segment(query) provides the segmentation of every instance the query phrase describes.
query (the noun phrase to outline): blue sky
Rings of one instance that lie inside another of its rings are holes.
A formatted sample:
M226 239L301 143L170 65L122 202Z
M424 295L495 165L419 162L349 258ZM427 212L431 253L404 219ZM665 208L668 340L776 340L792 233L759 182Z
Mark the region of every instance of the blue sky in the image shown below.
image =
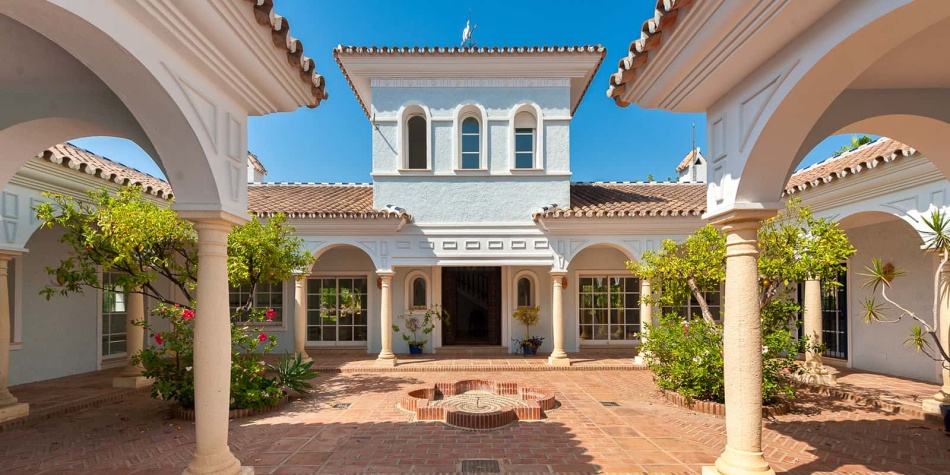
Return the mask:
M607 79L626 52L630 41L638 37L642 20L652 16L655 0L636 0L620 3L594 4L557 0L542 2L496 1L391 1L364 0L339 2L306 0L275 0L276 11L290 21L292 35L304 42L305 53L316 61L318 72L325 76L330 99L315 109L304 109L249 119L249 149L260 158L269 172L267 181L346 182L370 182L371 163L371 127L331 55L337 44L377 46L458 46L470 10L477 29L474 36L480 46L515 46L600 44L608 48L607 56L572 122L571 139L572 181L633 181L646 179L651 173L658 182L674 176L674 168L690 149L694 122L697 145L705 149L705 114L681 114L641 109L634 105L622 109L606 96ZM111 159L161 177L158 167L137 145L117 138L86 138L73 143ZM846 136L827 139L808 156L803 166L825 158L850 139Z

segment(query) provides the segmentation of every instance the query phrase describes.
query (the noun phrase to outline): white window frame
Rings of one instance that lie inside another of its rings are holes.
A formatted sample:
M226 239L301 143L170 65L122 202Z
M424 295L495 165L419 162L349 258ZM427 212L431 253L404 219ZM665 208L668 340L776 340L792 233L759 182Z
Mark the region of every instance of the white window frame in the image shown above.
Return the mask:
M461 104L455 110L453 121L453 140L454 168L456 172L466 173L467 172L484 172L488 171L488 142L487 111L479 104L470 102ZM462 168L462 122L468 118L474 118L479 123L479 168L467 169Z
M431 307L432 297L432 291L431 280L425 272L421 270L412 270L407 276L405 282L405 297L404 306L407 312L410 310L418 310ZM425 284L425 298L424 307L413 306L413 284L416 278L422 278Z
M9 297L13 302L12 314L10 315L13 326L11 334L10 350L22 350L22 299L23 263L22 256L15 256L9 260L14 263L14 273L8 273L8 279L14 279L13 293Z
M425 172L430 172L433 170L432 147L432 117L428 108L420 103L407 103L400 108L398 112L399 121L398 126L399 131L398 136L398 170L401 172L412 172L416 173ZM409 143L409 134L408 123L409 119L416 116L422 116L426 121L426 168L422 169L416 168L409 168L409 155L408 151Z
M512 280L512 303L511 308L516 309L520 307L518 300L518 284L522 278L527 278L532 286L531 293L534 307L540 307L540 289L538 276L533 271L527 270L521 270L515 274Z
M537 104L528 102L529 103L521 103L512 108L509 118L509 168L512 173L525 172L536 172L544 170L544 122L541 108ZM532 168L516 168L516 148L515 143L516 139L515 126L515 122L517 115L522 112L527 112L534 116L535 120L534 149L533 165Z
M610 317L608 312L608 339L604 340L586 339L582 340L580 336L581 332L580 329L581 325L580 318L581 301L580 299L581 289L580 280L585 277L610 277L632 278L637 279L640 284L642 280L633 275L627 270L617 270L579 270L575 272L570 283L574 288L574 292L575 304L573 309L575 337L579 346L586 347L621 346L636 346L640 344L641 339L613 340L609 338L609 319ZM637 285L637 295L642 296L641 291L643 286ZM640 314L640 330L642 331L643 326L642 314ZM637 309L641 308L639 304L639 297L637 300L638 304Z
M103 314L104 292L101 288L97 293L97 333L96 337L97 357L97 370L122 366L126 364L127 358L127 351L120 354L110 355L104 355L102 351L103 323ZM99 282L104 283L106 273L100 266L99 271ZM126 343L128 346L128 334L126 334ZM126 319L128 317L126 308Z
M376 337L375 332L379 330L378 304L376 300L376 284L375 273L371 272L336 271L322 271L307 275L304 279L341 278L363 277L367 279L367 293L365 305L367 312L367 338L365 342L356 341L346 342L332 341L316 341L306 340L305 347L332 347L355 348L369 348L371 343ZM305 321L304 327L306 332L309 322ZM308 287L306 287L306 296L310 296ZM309 319L306 312L304 319ZM308 306L307 312L311 311Z
M280 286L280 292L282 296L281 321L266 322L268 321L254 323L254 326L268 327L272 330L287 330L288 319L293 318L292 308L288 308L288 298L292 301L295 297L293 291L294 285L288 286L288 281L284 281L273 285ZM257 307L256 295L251 297L254 304L252 308L265 310L271 307ZM230 296L237 287L233 286L229 284L228 288L230 301ZM259 287L263 284L258 284Z

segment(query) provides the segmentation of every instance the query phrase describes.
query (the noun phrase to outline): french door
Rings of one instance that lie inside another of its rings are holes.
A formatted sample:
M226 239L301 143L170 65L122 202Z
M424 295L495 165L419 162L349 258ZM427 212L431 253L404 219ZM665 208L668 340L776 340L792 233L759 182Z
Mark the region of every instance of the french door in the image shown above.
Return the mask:
M326 276L307 278L307 341L314 344L333 346L365 346L367 339L368 311L368 295L367 276Z

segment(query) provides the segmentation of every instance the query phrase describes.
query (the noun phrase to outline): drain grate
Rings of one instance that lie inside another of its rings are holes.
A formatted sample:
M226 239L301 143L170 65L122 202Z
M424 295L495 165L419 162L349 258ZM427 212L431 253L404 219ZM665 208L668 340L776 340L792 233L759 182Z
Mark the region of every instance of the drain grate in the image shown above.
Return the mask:
M617 402L609 401L601 401L601 404L606 407L619 407L619 405Z
M335 403L331 405L332 408L337 409L345 409L349 408L351 404L349 403Z
M497 460L487 459L467 459L461 461L461 472L466 473L500 473L499 463Z

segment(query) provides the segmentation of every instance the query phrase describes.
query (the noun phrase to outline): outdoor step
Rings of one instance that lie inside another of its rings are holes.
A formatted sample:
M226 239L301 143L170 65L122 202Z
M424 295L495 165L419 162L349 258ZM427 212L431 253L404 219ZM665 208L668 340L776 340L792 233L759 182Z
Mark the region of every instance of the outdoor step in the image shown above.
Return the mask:
M483 345L452 345L435 348L435 354L442 356L476 357L504 356L509 354L509 349L501 346Z

